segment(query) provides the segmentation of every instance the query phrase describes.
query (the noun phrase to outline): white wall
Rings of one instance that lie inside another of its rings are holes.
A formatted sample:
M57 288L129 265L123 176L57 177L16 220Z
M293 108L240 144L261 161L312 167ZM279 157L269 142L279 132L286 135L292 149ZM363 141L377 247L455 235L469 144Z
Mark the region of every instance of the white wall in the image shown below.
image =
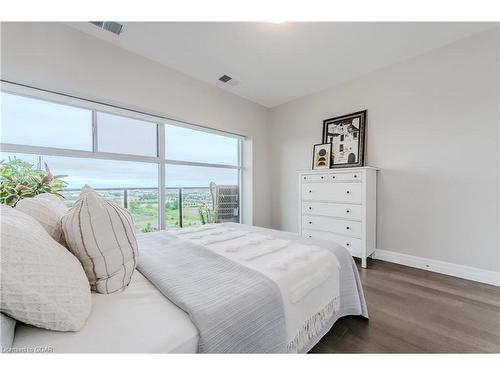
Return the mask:
M1 23L1 78L38 87L141 110L176 119L248 136L243 155L245 165L244 184L244 220L255 225L270 226L270 203L267 149L266 108L194 79L147 59L121 49L62 24L54 23Z
M296 170L311 167L312 144L321 142L322 119L368 108L367 163L381 168L378 187L378 248L496 271L500 270L499 244L500 164L499 64L500 42L497 30L483 33L414 59L375 72L327 90L280 106L269 111L260 106L63 25L54 23L1 23L1 78L84 97L143 110L189 122L246 135L250 138L245 147L244 215L247 221L259 225L273 227L291 231L298 230L297 184Z
M367 164L379 167L377 248L494 271L499 271L499 171L500 167L499 150L498 33L496 29L466 39L419 57L372 73L360 78L274 108L269 112L272 201L272 227L290 231L298 231L298 187L296 171L311 167L312 144L321 143L322 121L328 118L364 109L368 109L367 140Z

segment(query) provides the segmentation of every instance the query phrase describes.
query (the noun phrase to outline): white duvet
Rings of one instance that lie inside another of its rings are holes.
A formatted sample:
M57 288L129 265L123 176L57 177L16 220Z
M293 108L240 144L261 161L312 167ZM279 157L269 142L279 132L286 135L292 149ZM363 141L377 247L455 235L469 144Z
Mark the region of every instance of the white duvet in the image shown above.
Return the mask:
M290 233L236 224L223 224L237 229L226 232L224 236L239 236L223 241L214 241L218 235L222 237L223 233L190 239L194 241L211 241L206 246L215 251L259 270L276 281L285 297L285 310L290 351L306 352L327 332L335 321L342 316L351 315L368 316L359 276L351 256L341 246L331 242L317 241L312 242L319 247L331 250L333 258L312 248L313 257L309 259L300 246L295 252L291 243L271 240L270 236L278 240L299 242L308 247L310 242ZM13 347L50 347L55 352L132 353L196 352L198 345L198 332L187 314L162 295L149 281L136 270L131 284L124 292L108 295L93 294L91 318L80 332L56 332L17 323ZM189 230L178 230L178 235L186 238L197 235ZM323 266L321 259L340 263L340 271L334 266ZM238 245L246 240L251 241L240 250ZM341 309L335 312L339 298ZM205 230L214 230L213 226L207 226ZM325 320L335 311L326 325Z
M180 238L204 246L210 250L261 273L271 279L279 286L283 299L287 329L288 352L300 352L321 330L328 321L339 308L340 303L339 276L339 264L333 252L315 245L308 245L289 240L281 237L278 232L262 232L255 228L226 224L220 225L208 225L201 227L169 232Z

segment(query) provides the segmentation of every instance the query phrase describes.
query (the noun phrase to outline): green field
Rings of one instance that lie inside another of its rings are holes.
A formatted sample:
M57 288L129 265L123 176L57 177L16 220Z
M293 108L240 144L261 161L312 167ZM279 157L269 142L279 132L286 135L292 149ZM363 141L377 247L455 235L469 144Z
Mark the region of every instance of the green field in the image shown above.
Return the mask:
M140 231L145 231L156 230L158 227L158 195L156 189L131 189L127 191L127 207L131 213L134 220L135 227ZM205 206L211 207L211 197L208 188L200 188L198 189L187 189L182 191L182 197L183 227L202 224L199 208ZM172 228L179 227L179 200L178 189L167 189L165 209L167 227ZM124 189L99 189L98 193L102 196L115 202L123 207L124 205ZM78 197L80 191L74 190L62 192L66 199L65 203L68 207L72 206Z

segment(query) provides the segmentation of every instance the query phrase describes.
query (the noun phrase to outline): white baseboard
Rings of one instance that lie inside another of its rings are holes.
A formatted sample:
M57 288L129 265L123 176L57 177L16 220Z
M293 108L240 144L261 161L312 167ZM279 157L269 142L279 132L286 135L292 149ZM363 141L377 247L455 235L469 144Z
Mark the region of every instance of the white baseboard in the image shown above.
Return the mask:
M430 271L488 284L498 286L500 286L500 272L496 272L447 262L419 257L391 251L386 250L376 249L372 257L372 258Z

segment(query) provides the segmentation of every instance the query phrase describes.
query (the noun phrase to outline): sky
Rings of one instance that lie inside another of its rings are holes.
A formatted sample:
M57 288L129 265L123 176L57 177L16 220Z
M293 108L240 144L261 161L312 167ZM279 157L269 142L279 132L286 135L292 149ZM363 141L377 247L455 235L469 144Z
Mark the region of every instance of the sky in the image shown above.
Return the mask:
M7 143L92 151L92 112L88 110L5 93L1 93L1 143ZM37 165L39 161L47 162L54 174L64 174L69 176L65 179L69 184L68 188L79 188L86 184L96 188L117 187L157 187L158 165L154 163L144 163L110 160L15 154L19 158ZM170 160L191 161L221 164L238 165L238 143L236 139L166 124L165 131L166 158ZM156 124L104 113L98 113L98 146L100 151L147 156L156 156ZM238 170L228 169L172 165L167 165L166 176L167 187L207 187L211 181L221 184L238 184ZM1 152L1 159L6 160L14 154Z

